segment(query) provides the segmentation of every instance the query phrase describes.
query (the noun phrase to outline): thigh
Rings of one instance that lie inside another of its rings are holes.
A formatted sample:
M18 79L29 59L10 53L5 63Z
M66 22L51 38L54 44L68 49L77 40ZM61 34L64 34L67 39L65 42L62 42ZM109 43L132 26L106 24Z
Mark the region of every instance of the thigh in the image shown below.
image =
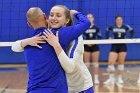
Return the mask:
M99 56L100 52L98 51L94 52L92 52L92 58L93 62L98 62L99 60Z
M124 64L127 53L128 52L119 52L118 56L118 60L119 64Z

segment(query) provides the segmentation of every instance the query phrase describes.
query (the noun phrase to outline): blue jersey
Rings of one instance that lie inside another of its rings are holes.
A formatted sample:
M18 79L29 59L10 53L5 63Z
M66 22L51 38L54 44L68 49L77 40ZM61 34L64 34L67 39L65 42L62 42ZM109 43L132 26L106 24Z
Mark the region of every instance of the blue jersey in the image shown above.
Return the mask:
M27 93L68 93L68 89L67 82L64 70L62 68L60 65L59 61L55 52L52 46L51 46L47 43L45 44L40 44L41 47L42 45L42 49L36 48L38 47L29 46L25 47L24 51L25 57L27 61L29 75L28 88ZM64 50L65 51L70 42L75 39L82 34L90 27L90 23L88 19L83 15L80 13L76 13L74 16L79 20L79 24L78 24L74 26L65 27L58 29L59 33L59 41L61 45ZM36 29L34 35L36 35L43 32L46 28L42 28L44 27ZM55 35L57 31L58 30L53 29L52 28L52 31Z

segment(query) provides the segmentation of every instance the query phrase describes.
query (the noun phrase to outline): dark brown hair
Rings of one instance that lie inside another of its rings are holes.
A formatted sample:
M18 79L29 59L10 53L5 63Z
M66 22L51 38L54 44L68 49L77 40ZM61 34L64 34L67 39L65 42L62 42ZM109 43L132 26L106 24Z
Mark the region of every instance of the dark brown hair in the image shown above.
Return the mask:
M119 14L118 13L115 17L115 21L118 17L122 17L121 18L123 17Z

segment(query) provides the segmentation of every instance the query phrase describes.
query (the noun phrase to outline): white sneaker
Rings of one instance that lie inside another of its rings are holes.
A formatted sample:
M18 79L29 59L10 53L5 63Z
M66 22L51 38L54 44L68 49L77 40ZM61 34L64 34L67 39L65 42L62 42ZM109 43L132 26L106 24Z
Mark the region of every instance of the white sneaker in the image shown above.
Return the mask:
M110 78L104 82L103 83L103 84L108 85L114 85L115 83L115 79L110 79Z
M119 77L119 79L118 77L115 83L118 87L118 90L120 87L120 90L123 86L124 84L124 80L123 82L122 78Z
M94 84L98 85L100 83L98 79L94 79Z
M94 77L94 84L99 84L98 74L95 74Z
M123 79L119 77L116 82L116 83L123 84L125 82L122 80Z
M140 77L137 82L137 84L140 84Z
M137 84L140 84L140 73L138 79Z

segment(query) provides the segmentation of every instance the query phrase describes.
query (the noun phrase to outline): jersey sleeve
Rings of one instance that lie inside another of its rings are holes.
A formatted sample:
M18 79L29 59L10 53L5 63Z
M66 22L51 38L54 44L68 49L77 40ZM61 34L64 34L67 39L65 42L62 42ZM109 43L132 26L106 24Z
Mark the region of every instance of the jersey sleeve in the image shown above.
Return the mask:
M58 57L59 60L61 65L67 74L68 73L72 73L76 67L77 62L80 60L82 60L82 58L81 58L83 55L84 51L84 47L82 46L84 46L83 41L83 39L81 35L79 38L78 36L78 43L74 51L73 56L72 58L68 57L71 55L67 56L66 54L62 49L62 51ZM70 53L73 51L69 50ZM72 48L75 46L71 47Z
M64 27L59 30L59 40L61 44L68 44L73 40L77 38L82 34L88 29L89 29L90 25L90 22L86 16L81 13L79 13L79 12L75 14L74 17L77 18L78 22L79 23L73 26Z
M113 36L112 34L114 34L110 32L112 32L112 26L108 26L110 27L107 27L106 32L106 37L107 39Z
M17 52L23 52L24 50L24 49L21 45L22 40L17 40L19 41L14 42L11 47L12 51Z
M129 31L129 36L127 37L132 38L134 37L134 30L131 26L127 25L126 24L127 28L128 33Z
M73 58L69 58L63 50L62 51L58 57L60 63L62 67L66 73L72 73L74 71L76 63L74 59Z
M97 39L102 39L101 34L99 27L97 27Z

